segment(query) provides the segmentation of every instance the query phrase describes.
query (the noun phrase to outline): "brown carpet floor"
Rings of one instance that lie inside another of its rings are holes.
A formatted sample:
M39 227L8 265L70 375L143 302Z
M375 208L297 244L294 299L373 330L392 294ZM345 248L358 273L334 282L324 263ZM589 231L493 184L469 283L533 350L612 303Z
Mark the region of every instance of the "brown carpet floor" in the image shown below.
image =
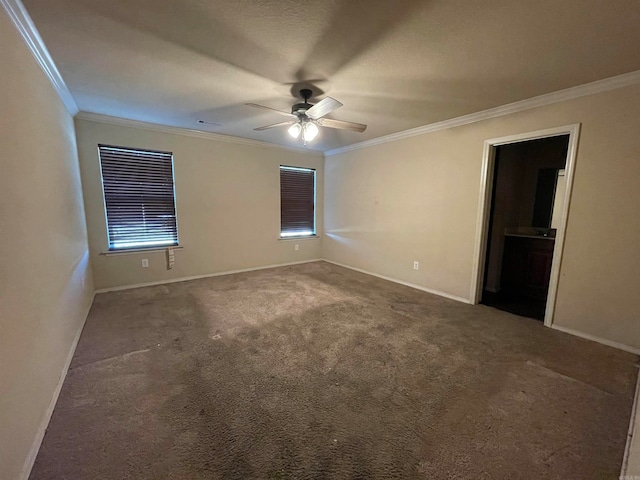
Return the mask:
M541 323L487 307L462 304L322 262L97 295L30 479L416 479L616 479L620 472L637 372L635 356L543 327Z

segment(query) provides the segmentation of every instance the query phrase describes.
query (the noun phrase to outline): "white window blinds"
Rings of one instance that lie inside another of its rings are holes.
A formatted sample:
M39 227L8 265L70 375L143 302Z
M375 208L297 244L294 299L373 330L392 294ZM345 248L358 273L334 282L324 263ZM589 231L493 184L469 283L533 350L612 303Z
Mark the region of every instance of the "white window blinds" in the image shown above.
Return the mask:
M178 245L178 240L175 202L172 153L100 145L99 149L108 232L109 250L115 250Z
M311 236L316 234L315 223L315 195L316 173L314 169L280 166L281 210L281 237Z

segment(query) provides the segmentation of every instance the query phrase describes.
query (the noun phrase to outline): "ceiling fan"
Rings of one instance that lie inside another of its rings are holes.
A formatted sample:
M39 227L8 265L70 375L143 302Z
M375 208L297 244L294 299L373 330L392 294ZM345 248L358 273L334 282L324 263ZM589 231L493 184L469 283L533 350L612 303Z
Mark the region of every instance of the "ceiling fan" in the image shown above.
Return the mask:
M368 125L325 118L323 117L342 106L342 103L330 97L326 97L316 104L312 104L308 102L312 95L311 89L300 89L300 95L304 102L294 104L290 113L254 103L246 103L247 106L269 110L290 118L290 120L253 129L259 131L265 130L276 127L289 126L288 133L294 138L299 138L301 134L305 142L309 142L316 138L319 132L319 127L324 127L349 130L357 132L364 132Z

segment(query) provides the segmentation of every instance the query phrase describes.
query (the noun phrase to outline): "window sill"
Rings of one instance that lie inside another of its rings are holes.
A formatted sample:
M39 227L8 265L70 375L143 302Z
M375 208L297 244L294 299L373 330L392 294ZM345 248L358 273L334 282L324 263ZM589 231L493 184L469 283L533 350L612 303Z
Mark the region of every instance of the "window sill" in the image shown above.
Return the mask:
M307 239L316 239L320 238L320 236L316 234L317 235L292 236L290 237L280 237L279 236L278 241L284 241L295 240L297 241Z
M175 250L181 250L185 247L179 246L166 246L160 247L153 247L133 249L128 249L110 250L99 253L105 256L115 256L124 255L139 254L151 252L155 252L164 251L169 248L173 248Z

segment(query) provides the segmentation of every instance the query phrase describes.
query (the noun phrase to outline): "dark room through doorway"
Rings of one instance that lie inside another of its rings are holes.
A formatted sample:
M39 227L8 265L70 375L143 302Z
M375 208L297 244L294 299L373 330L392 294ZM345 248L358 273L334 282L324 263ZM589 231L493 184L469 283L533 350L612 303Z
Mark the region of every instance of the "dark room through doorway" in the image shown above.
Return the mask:
M480 303L523 316L544 321L557 230L561 221L566 185L565 169L570 135L561 135L496 146L493 181L482 294Z

